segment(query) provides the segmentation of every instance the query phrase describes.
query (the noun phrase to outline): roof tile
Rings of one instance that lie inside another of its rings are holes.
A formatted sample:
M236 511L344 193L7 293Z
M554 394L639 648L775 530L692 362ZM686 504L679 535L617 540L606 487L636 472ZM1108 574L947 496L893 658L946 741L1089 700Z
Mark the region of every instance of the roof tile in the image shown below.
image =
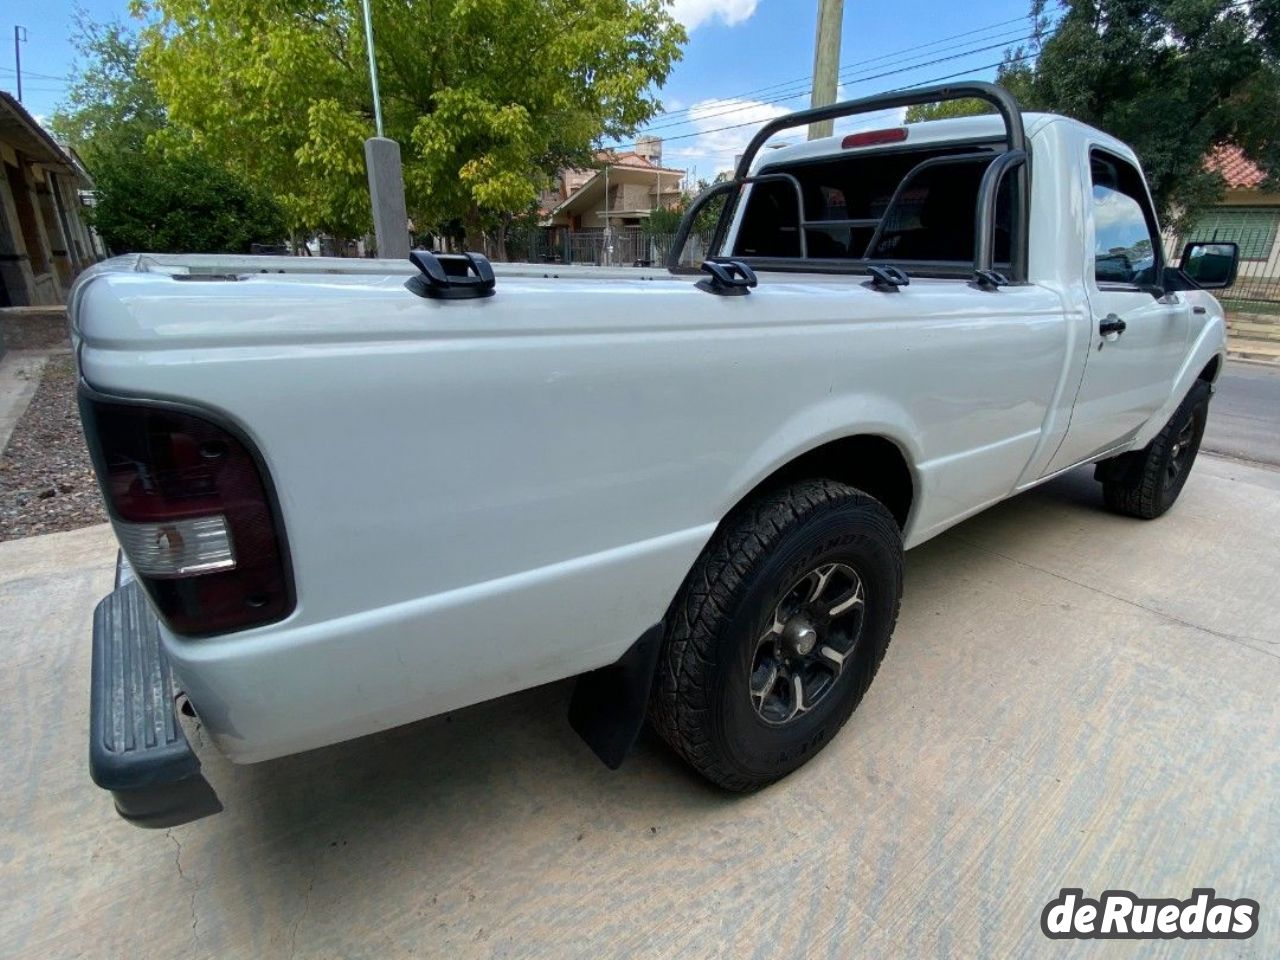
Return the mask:
M1266 174L1257 165L1247 158L1241 148L1233 144L1223 144L1217 145L1205 159L1205 168L1222 174L1229 189L1257 189L1266 179Z

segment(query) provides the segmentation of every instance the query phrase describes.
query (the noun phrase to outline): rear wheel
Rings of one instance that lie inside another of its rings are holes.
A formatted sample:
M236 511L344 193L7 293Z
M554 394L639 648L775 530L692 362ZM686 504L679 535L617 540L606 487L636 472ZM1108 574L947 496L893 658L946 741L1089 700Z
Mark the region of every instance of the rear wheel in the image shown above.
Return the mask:
M1144 519L1153 519L1165 513L1178 498L1198 453L1206 423L1211 392L1209 383L1201 380L1197 382L1166 425L1147 447L1099 465L1098 475L1103 482L1104 500L1108 508L1116 512Z
M844 484L824 479L797 483L746 505L725 521L692 570L674 604L651 701L651 722L677 753L709 779L727 789L745 791L773 782L806 762L840 729L868 689L887 647L897 617L902 589L902 541L895 519L878 501Z

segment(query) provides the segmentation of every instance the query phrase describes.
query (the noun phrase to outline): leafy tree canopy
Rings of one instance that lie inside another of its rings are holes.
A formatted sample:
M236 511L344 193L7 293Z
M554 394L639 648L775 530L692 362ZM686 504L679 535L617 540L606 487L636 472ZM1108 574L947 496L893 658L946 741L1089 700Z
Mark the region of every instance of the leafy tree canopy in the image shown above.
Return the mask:
M551 173L561 165L588 164L593 143L603 136L626 136L659 111L652 90L665 81L686 35L659 0L372 0L373 25L386 134L401 144L409 211L418 226L460 220L472 234L485 224L530 207ZM370 223L363 141L375 131L360 0L135 0L135 11L155 18L146 33L143 61L175 123L190 131L200 148L262 183L278 198L294 225L350 236L365 232Z
M272 199L227 172L220 165L192 149L191 140L169 127L165 110L153 84L137 68L140 44L137 34L121 22L97 23L78 9L74 37L78 58L67 99L50 122L56 136L76 149L95 178L95 203L89 217L109 248L118 253L133 251L195 252L248 252L252 243L276 243L287 234L283 215Z
M984 101L973 99L959 99L935 103L914 105L906 109L905 123L913 123L969 116L993 112L990 106Z
M1062 113L1097 127L1129 143L1139 155L1161 215L1185 223L1196 210L1219 199L1225 186L1220 175L1204 168L1204 159L1218 143L1234 142L1266 170L1274 183L1280 172L1280 0L1064 0L1056 24L1046 28L1044 0L1034 0L1030 14L1044 34L1033 66L1022 49L1009 52L997 80L1018 95L1025 109ZM986 107L979 101L958 101L909 110L908 121L979 112Z
M118 20L105 23L95 22L79 7L74 14L73 42L79 52L66 101L55 111L50 124L56 138L74 147L91 168L100 161L120 155L141 153L147 146L148 139L165 125L164 108L152 84L137 72L140 44L135 32Z
M275 243L287 235L282 213L271 199L198 154L166 154L150 150L140 154L122 154L100 163L95 171L96 200L91 221L109 247L116 252L156 251L180 253L249 253L252 243Z
M693 188L685 190L677 200L669 207L660 207L652 211L645 224L645 228L648 233L660 235L667 234L674 234L678 229L686 212L696 199L713 186L729 179L731 175L723 171L712 180L699 179ZM727 196L710 202L700 210L693 227L693 232L709 236L714 230Z

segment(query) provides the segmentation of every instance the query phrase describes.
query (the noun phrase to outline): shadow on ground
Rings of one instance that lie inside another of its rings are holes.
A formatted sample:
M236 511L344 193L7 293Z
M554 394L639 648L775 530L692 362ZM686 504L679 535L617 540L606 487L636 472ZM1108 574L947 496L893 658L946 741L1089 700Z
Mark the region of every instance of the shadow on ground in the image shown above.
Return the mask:
M441 856L465 858L509 840L527 842L528 819L556 809L582 813L578 827L572 818L560 822L558 842L566 847L583 841L586 832L623 830L653 835L673 820L728 814L745 800L708 784L676 758L647 726L622 769L609 772L571 730L565 718L574 680L567 680L331 747L241 768L206 750L206 772L228 806L228 815L206 822L208 830L226 827L273 846L281 867L300 883L311 872L317 841L336 849L355 843L370 865L385 860L418 860L425 866ZM935 582L946 580L956 561L956 544L1001 530L1018 539L1051 536L1078 515L1095 522L1103 501L1089 470L1080 470L1057 479L966 522L908 554L904 618ZM892 645L908 647L916 638L899 630ZM1142 526L1141 522L1110 516L1106 521L1119 527ZM844 737L858 737L856 718Z

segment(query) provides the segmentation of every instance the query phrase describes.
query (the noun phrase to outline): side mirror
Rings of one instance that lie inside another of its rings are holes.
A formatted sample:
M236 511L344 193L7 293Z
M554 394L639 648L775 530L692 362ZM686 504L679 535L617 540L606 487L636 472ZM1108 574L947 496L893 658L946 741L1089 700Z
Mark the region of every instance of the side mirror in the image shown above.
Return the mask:
M1201 289L1221 289L1231 286L1236 278L1239 260L1239 248L1235 242L1205 242L1193 241L1185 245L1179 266L1180 270Z

